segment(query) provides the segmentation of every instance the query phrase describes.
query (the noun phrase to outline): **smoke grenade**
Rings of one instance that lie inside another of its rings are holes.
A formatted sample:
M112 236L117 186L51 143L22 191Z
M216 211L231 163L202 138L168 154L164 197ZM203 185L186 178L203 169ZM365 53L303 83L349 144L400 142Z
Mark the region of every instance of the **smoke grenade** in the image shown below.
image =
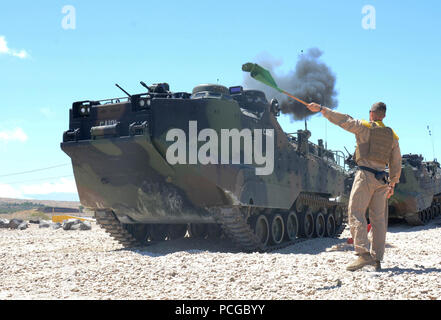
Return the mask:
M294 70L290 70L287 74L279 75L274 72L275 68L281 65L281 61L267 56L260 56L257 63L270 71L279 88L280 88L307 102L314 102L330 108L334 108L338 106L337 93L335 89L336 77L327 65L319 60L323 52L317 48L311 48L304 54L300 54ZM262 90L269 100L273 97L278 99L280 103L282 113L291 115L294 120L302 120L313 114L302 104L251 78L249 74L245 74L243 84L244 88Z

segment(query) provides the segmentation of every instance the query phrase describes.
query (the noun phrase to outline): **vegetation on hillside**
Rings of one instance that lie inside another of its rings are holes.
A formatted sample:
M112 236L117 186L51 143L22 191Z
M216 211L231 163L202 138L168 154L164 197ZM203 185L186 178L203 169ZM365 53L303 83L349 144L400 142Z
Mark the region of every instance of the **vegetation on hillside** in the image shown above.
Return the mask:
M0 202L0 214L14 213L15 212L28 210L41 209L42 209L46 206L42 205L31 202L26 201L28 202L18 203L12 203Z

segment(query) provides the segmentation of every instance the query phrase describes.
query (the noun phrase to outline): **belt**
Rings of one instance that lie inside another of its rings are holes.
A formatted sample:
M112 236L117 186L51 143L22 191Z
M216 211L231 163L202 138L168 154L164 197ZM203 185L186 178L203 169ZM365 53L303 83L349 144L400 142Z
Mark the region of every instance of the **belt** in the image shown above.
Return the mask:
M370 172L374 174L376 179L385 183L387 183L387 180L389 176L387 172L385 171L378 171L374 169L368 167L362 166L358 166L359 169Z

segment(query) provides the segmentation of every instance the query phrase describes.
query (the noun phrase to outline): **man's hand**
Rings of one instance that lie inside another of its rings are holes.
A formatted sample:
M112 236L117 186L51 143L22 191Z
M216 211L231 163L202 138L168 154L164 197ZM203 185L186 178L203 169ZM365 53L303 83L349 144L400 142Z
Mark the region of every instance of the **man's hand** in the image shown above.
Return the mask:
M319 104L315 103L310 103L307 107L310 111L314 112L318 112L321 111L322 107Z
M393 197L394 191L395 184L393 183L391 183L388 185L387 198L388 200L392 195Z

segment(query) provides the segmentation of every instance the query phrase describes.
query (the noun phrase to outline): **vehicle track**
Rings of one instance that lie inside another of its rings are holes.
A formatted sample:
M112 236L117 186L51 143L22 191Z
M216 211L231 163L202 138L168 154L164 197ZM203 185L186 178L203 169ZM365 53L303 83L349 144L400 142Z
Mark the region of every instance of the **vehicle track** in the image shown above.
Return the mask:
M265 245L259 240L250 223L251 216L247 216L239 207L229 207L227 208L212 208L210 210L214 215L216 221L221 227L224 234L235 243L238 248L244 251L249 252L257 251L262 252L269 252L312 239L307 237L298 237L293 240L286 240L278 244ZM338 238L346 227L346 206L342 203L330 200L326 198L310 194L300 194L295 206L300 216L305 208L311 208L315 211L325 208L329 213L334 215L336 223L335 233L332 238ZM117 241L126 248L149 245L159 242L158 241L140 242L135 235L131 233L131 230L123 225L112 211L96 211L95 215L98 224ZM340 208L342 215L341 219L336 219L335 214L336 208Z

